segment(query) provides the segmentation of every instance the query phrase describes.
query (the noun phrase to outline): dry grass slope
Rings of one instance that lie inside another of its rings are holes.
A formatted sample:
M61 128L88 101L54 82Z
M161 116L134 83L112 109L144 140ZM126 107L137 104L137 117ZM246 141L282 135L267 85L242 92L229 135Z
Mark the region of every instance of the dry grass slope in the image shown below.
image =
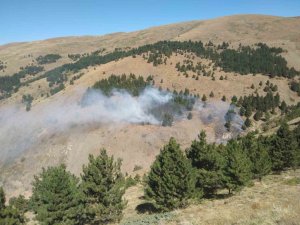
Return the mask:
M300 225L300 200L299 196L300 186L300 170L296 171L287 171L279 175L268 175L260 182L254 182L253 186L245 188L240 192L231 197L213 200L206 200L196 205L192 205L184 209L169 213L164 214L152 215L138 214L135 209L137 205L142 204L143 186L138 186L132 187L127 191L126 196L128 203L123 220L122 219L121 224L132 225L142 224L195 225L231 225L235 224L242 225Z

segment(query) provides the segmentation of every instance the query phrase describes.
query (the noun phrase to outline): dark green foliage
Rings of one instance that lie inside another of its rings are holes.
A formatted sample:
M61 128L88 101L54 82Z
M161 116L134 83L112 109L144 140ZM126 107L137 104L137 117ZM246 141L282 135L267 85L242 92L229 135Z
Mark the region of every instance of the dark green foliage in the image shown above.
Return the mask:
M238 98L234 95L231 100L233 104L236 104L238 99L236 99Z
M23 214L17 209L12 206L7 206L6 208L1 211L0 212L0 225L18 225L25 224L25 219Z
M191 165L184 155L182 151L174 138L171 138L168 144L164 146L160 153L152 165L148 177L147 182L147 186L145 190L145 194L147 198L154 200L156 206L159 210L166 211L186 206L188 203L188 199L192 197L194 191L195 185L194 177Z
M111 93L113 89L122 89L127 91L134 96L138 96L149 84L150 86L150 81L145 81L143 77L141 76L137 77L133 74L128 75L127 77L124 73L122 76L112 75L108 78L107 79L103 79L95 83L93 86L94 89L100 89L105 95L109 96Z
M290 166L294 169L300 166L300 125L299 125L294 129L293 134L294 139L297 143L297 147L295 149L292 153L291 165Z
M205 196L209 196L215 193L217 189L223 187L223 169L225 162L223 157L219 150L219 147L214 144L208 144L206 141L206 135L203 130L198 136L198 140L193 140L191 147L186 151L187 157L191 162L192 166L196 169L196 190L201 193L203 189Z
M40 56L36 58L37 63L41 65L46 64L54 63L55 62L62 57L58 54L48 54L44 56Z
M3 188L4 187L0 187L0 211L1 211L5 208L5 204L6 200L5 195Z
M36 219L41 222L41 224L49 225L60 224L81 224L82 218L82 206L80 193L78 187L79 179L70 173L66 171L66 167L63 165L56 167L49 167L48 169L44 169L38 176L35 176L33 184L33 191L31 199L33 211L37 214Z
M182 95L182 91L178 94L174 94L173 97L173 102L178 105L183 106L186 110L190 111L192 110L196 100L196 98L189 95L189 93L188 89L185 89L185 91Z
M52 87L54 85L58 85L64 83L66 80L67 82L67 76L62 72L62 68L60 67L59 67L52 70L46 72L43 76L46 77L46 78L49 83L49 87Z
M295 92L297 92L300 97L300 83L295 81L292 81L290 85L290 89Z
M205 94L204 94L201 100L204 102L208 101L207 100L207 98Z
M262 118L263 114L263 112L262 111L258 111L254 114L253 118L257 121L258 121Z
M251 119L250 121L249 117L247 117L244 123L244 124L246 127L250 127L251 125Z
M241 144L242 148L247 154L251 162L251 170L254 178L258 178L260 181L263 176L264 176L270 173L271 169L272 169L272 165L270 156L269 156L267 147L262 143L260 139L255 137L255 133L252 132L250 133L240 139Z
M173 122L174 119L172 114L166 113L165 113L163 117L162 124L162 126L172 126Z
M22 195L17 196L19 197L13 197L9 199L9 205L12 206L17 209L22 213L24 213L28 211L29 209L29 201Z
M243 74L252 73L260 73L272 76L276 76L293 77L300 73L293 68L288 68L286 60L279 55L283 50L280 48L271 48L264 44L260 43L254 48L247 46L243 47L241 46L238 50L230 49L225 45L217 50L214 45L204 46L201 41L197 42L187 41L182 42L176 41L162 41L155 43L142 46L128 50L116 49L112 52L104 55L98 54L103 52L103 50L95 52L91 54L85 54L80 57L68 55L77 62L66 64L48 71L37 79L47 78L50 86L57 84L63 83L67 81L66 72L75 73L90 66L94 67L97 65L105 64L109 62L116 61L125 57L138 55L149 54L148 62L155 65L166 63L166 59L171 56L173 52L182 54L185 53L193 53L198 57L210 59L225 71L231 71ZM10 91L21 85L20 78L32 73L25 71L25 75L22 71L12 76L0 77L0 90ZM195 66L188 64L183 68L179 65L175 65L177 69L186 73L189 69L198 74L208 75L211 71L207 72L200 63ZM37 61L41 63L50 63L55 61L61 56L54 54L39 57ZM31 68L40 68L34 66ZM38 73L35 70L34 74Z
M262 177L270 173L270 172L272 168L271 158L270 157L267 150L262 144L258 143L257 147L254 150L254 152L252 161L253 165L253 169L252 171L254 175L254 177L259 179L260 181L262 178Z
M253 73L255 74L260 73L268 75L272 77L277 76L289 77L290 78L300 73L293 68L288 68L287 62L280 54L283 50L280 48L269 48L266 44L258 43L256 48L252 48L248 46L241 47L237 50L231 49L226 49L220 53L220 60L218 66L222 67L225 72L237 72L241 74L246 74Z
M87 217L87 222L93 224L105 224L119 221L122 216L122 212L126 204L122 198L125 191L125 182L123 174L121 172L121 160L114 161L113 156L108 156L106 150L102 149L99 156L95 157L93 155L89 155L89 165L83 166L82 181L81 188L84 195L85 213Z
M216 48L221 49L227 49L229 47L229 43L225 42L223 42L222 45L218 45L218 47Z
M224 167L225 185L229 192L234 191L239 189L243 186L247 184L250 180L252 176L251 171L251 162L247 155L245 151L243 151L242 146L237 141L233 140L228 142L225 149L226 151L226 166Z
M81 58L81 54L68 54L68 58L69 58L74 61L76 61L80 59Z
M33 97L29 94L27 95L23 95L22 98L22 103L24 103L26 107L26 111L30 111L31 107L31 104L33 100Z
M57 86L57 87L50 89L50 94L53 95L57 93L65 88L65 85L62 83Z
M193 116L194 115L190 112L189 111L187 118L189 120L191 120Z
M272 92L268 92L265 96L259 96L258 94L254 95L245 96L239 99L238 103L242 110L243 107L243 114L247 117L249 117L253 114L251 113L257 111L257 114L254 119L259 120L260 120L262 116L262 112L266 112L276 108L279 107L280 101L280 97L278 93L274 96Z
M224 94L221 100L225 102L226 102L226 96Z
M214 97L214 94L212 90L209 96L209 97L213 98L211 97Z
M292 132L289 129L289 128L288 124L284 123L283 123L278 130L276 134L271 137L269 143L270 149L269 149L272 162L272 166L273 170L279 171L284 169L285 168L292 167L296 166L297 162L296 163L295 158L297 158L297 152L299 152L298 144L296 139Z
M5 203L5 195L4 191L2 187L0 187L0 225L18 225L25 224L25 220L23 212L21 211L13 205L6 206Z
M18 88L21 84L21 79L28 75L34 75L44 70L44 67L38 66L26 66L25 68L21 68L21 71L10 76L4 76L0 77L0 91L9 92L13 91L15 89L13 88Z
M3 70L1 71L5 72L5 69L8 67L6 65L7 63L0 60L0 71Z
M282 112L285 113L287 112L287 105L285 101L282 101L280 107L279 107Z

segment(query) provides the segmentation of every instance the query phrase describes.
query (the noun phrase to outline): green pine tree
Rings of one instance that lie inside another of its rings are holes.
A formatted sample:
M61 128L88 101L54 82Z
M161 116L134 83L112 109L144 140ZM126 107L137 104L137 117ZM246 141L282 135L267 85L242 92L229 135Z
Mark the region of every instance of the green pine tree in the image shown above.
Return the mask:
M299 150L297 141L295 137L291 131L290 132L289 127L287 123L283 123L278 130L275 136L274 134L271 139L270 154L272 162L272 166L273 170L278 171L285 169L283 168L295 167L297 163L297 153Z
M176 208L185 207L188 203L188 199L192 197L194 193L195 185L195 181L194 176L191 165L187 158L184 155L179 145L174 138L171 138L168 144L164 146L160 153L152 165L148 177L147 181L147 185L145 189L145 196L149 199L154 200L156 208L163 211L168 211Z
M270 173L270 172L272 168L271 158L270 157L267 150L262 144L258 143L257 148L256 146L254 157L255 155L255 157L252 162L253 164L253 169L252 171L254 175L254 177L259 179L260 181L262 178L262 177Z
M3 188L4 187L0 187L0 211L4 209L5 208L5 204L6 200L5 195Z
M0 225L20 225L25 224L25 218L23 213L13 206L9 205L10 206L6 206L5 203L6 200L4 191L2 187L0 187Z
M65 165L61 165L56 167L50 167L46 169L43 168L43 171L37 176L35 176L33 184L33 193L31 199L32 204L34 212L37 214L36 219L42 224L48 225L65 224L81 224L82 219L80 217L82 214L82 207L80 193L78 187L79 179L77 178L69 172L66 171Z
M186 153L189 160L191 161L192 165L196 170L196 175L197 179L196 182L196 186L197 190L203 190L205 195L208 196L215 194L216 190L221 187L223 187L223 175L222 170L224 166L224 159L218 150L218 147L214 144L208 144L206 141L206 135L203 130L198 136L198 140L193 141L191 146Z
M240 140L242 148L247 154L247 155L251 162L251 170L254 178L258 178L260 181L263 176L268 174L271 170L272 166L271 160L267 149L265 145L257 138L256 139L255 134L254 132L250 132Z
M251 162L246 153L246 152L243 151L242 147L236 140L232 140L227 143L226 148L226 165L224 168L225 181L225 185L227 188L229 192L237 190L248 183L250 180L252 176L251 171Z
M89 155L89 164L83 167L82 181L81 188L83 192L86 212L88 222L92 224L105 224L118 221L122 218L122 212L126 204L122 198L125 192L125 182L123 174L121 172L121 160L115 161L113 156L108 156L108 155L105 149L102 149L99 156L95 157L93 155Z

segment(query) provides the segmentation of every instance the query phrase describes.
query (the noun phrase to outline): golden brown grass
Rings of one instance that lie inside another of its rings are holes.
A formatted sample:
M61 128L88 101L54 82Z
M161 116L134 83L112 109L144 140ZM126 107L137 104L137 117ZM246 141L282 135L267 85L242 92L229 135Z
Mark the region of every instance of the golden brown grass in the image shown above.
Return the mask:
M292 179L300 179L300 170L296 171L288 171L284 172L280 175L269 175L263 178L262 182L254 182L253 186L244 188L241 192L235 194L234 196L222 199L212 200L205 200L197 205L192 205L184 209L176 210L174 215L164 218L158 220L157 224L162 224L175 225L179 224L194 225L226 225L239 224L248 225L261 225L265 224L272 225L296 225L300 224L300 184L289 185L285 183ZM124 217L120 224L130 221L139 221L147 221L147 215L136 214L135 207L142 202L141 197L143 195L142 186L131 187L127 192L125 197L128 201L128 205L124 212ZM159 214L156 218L160 218ZM140 224L136 222L134 224Z

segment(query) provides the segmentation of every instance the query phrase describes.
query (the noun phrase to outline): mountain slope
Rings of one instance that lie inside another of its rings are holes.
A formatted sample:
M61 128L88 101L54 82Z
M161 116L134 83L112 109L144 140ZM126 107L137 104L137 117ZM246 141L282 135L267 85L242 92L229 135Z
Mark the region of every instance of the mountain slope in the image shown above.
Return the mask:
M115 48L134 47L163 40L200 40L204 42L212 41L217 44L225 41L237 45L240 43L245 44L251 44L259 42L265 42L272 46L273 45L289 50L286 56L290 64L300 69L299 63L300 55L300 18L291 18L257 15L237 15L202 21L194 21L155 27L139 31L127 33L117 33L100 36L64 37L32 42L16 43L0 46L0 60L8 62L7 70L4 72L0 72L0 76L10 74L17 72L20 66L24 66L40 55L52 53L62 54L67 61L67 54L82 53L92 52L101 48L104 48L110 51ZM32 57L24 57L32 53Z

